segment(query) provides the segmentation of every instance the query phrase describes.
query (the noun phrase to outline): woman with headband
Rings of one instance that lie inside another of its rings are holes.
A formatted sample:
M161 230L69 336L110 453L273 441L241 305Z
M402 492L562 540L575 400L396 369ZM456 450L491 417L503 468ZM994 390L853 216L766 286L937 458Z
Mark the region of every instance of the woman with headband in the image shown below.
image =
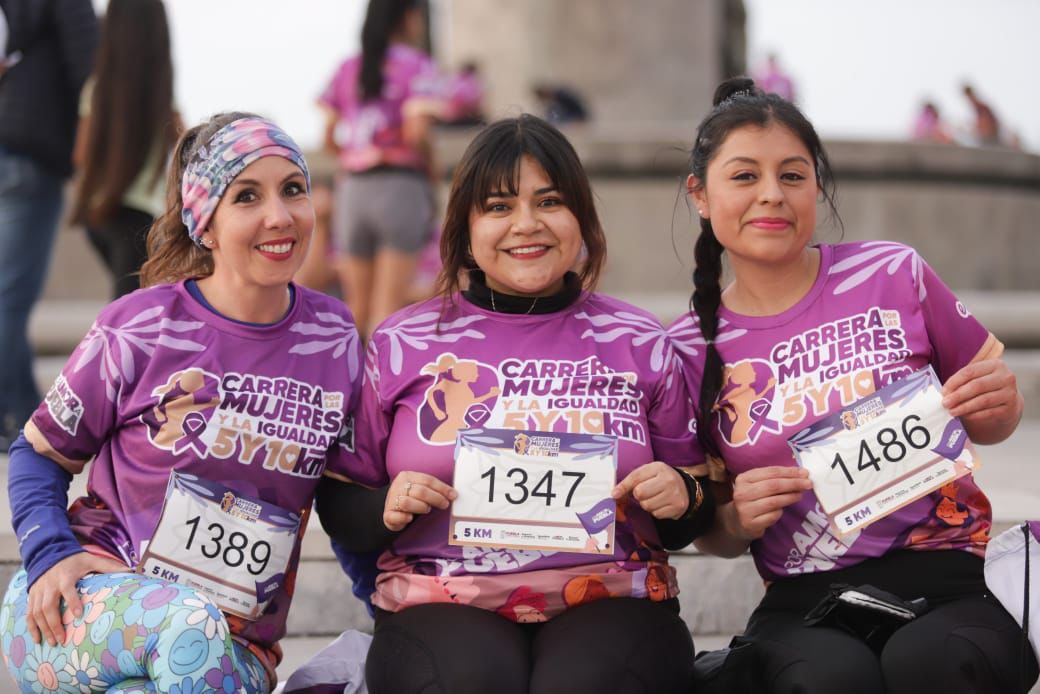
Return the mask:
M360 376L360 347L352 317L340 302L291 283L307 252L315 221L307 166L297 145L273 123L249 114L222 114L184 134L173 153L167 210L149 232L149 259L141 271L145 288L111 303L100 314L10 451L9 495L24 568L13 577L0 610L0 633L6 665L23 691L269 692L274 686L302 536L316 485L323 474L342 476L353 429L351 414ZM66 509L69 480L92 460L86 495Z

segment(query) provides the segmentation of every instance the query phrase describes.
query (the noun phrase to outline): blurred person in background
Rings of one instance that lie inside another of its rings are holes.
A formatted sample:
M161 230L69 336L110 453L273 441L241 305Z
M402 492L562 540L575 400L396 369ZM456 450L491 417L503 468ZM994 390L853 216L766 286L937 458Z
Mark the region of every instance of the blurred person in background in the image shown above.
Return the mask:
M162 0L110 0L104 17L95 70L84 89L80 101L80 118L73 159L81 173L73 205L72 220L85 226L90 242L114 278L113 299L139 288L138 271L147 257L146 235L155 218L163 211L165 193L163 179L167 159L182 125L173 105L173 74L167 18Z
M795 89L793 79L781 68L776 53L770 53L764 66L754 78L756 83L765 93L775 93L785 100L793 103L795 99Z
M997 145L1001 144L1000 124L992 108L986 103L980 99L970 84L964 84L962 88L963 93L970 103L973 110L974 118L972 132L975 142L980 145Z
M97 19L90 0L57 0L45 3L32 0L0 0L8 31L4 67L0 74L0 352L4 357L0 372L0 451L5 451L41 398L33 379L32 354L27 335L28 316L42 289L62 207L64 180L72 173L72 153L80 91L91 69L97 38Z
M469 126L481 124L484 119L483 107L484 87L478 63L474 61L466 61L448 81L448 105L449 113L445 119L445 124L455 126Z
M326 147L338 152L340 173L334 201L333 236L343 293L364 336L388 316L405 305L420 256L429 239L434 210L430 148L430 125L446 112L445 85L431 58L420 49L426 33L424 0L370 0L362 31L362 53L345 60L318 101L327 112Z
M572 88L544 83L539 83L534 86L532 91L540 103L543 110L543 115L546 120L558 126L570 123L587 121L591 117L582 97Z
M938 109L932 101L927 101L922 104L921 109L913 124L912 139L918 141L927 141L948 144L954 141L940 115Z

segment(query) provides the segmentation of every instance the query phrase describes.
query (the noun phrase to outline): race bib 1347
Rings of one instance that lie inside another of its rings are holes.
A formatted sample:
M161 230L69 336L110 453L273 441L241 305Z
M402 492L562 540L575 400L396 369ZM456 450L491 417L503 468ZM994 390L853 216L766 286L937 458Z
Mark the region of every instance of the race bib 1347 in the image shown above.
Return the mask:
M617 440L614 436L558 433L507 429L467 429L458 432L455 454L454 486L459 495L452 505L448 544L503 548L515 548L613 555L616 505L610 494L616 482Z

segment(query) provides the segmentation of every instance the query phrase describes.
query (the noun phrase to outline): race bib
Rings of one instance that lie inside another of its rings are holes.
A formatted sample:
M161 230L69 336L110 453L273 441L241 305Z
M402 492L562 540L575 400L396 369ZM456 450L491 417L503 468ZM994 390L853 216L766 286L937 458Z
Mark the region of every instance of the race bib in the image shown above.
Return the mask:
M616 505L610 494L616 483L617 439L612 436L558 433L505 429L468 429L458 431L453 485L459 495L452 504L448 544L500 548L513 548L613 555Z
M798 463L809 471L815 493L823 509L839 533L845 534L864 527L952 481L974 471L979 466L974 449L959 419L951 417L942 405L941 384L930 366L887 386L795 434L788 440Z
M206 595L223 611L252 620L260 616L269 600L285 582L285 574L300 529L301 515L271 504L240 496L224 485L174 471L171 476L159 522L136 570L144 575L157 577L187 585Z

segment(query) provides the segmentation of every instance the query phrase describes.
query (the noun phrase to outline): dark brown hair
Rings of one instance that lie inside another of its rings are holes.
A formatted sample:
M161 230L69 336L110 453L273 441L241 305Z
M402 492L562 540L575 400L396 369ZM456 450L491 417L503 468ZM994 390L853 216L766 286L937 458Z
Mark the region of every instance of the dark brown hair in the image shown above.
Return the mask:
M391 35L399 29L406 14L410 9L421 7L420 0L370 0L362 29L361 40L362 48L359 81L361 100L366 101L377 99L381 96L384 82L383 73L384 62Z
M586 254L580 273L582 284L587 290L594 290L606 260L606 240L595 206L588 177L572 145L554 126L533 115L524 114L519 117L499 120L483 128L469 145L455 169L449 194L440 247L442 267L437 283L437 291L449 301L458 290L462 272L477 267L469 251L469 216L472 211L481 208L491 192L507 191L516 196L518 190L521 159L526 155L538 163L579 223Z
M204 146L219 130L230 123L243 118L258 117L253 114L242 112L230 112L215 115L206 122L189 129L181 137L174 149L167 178L167 200L165 213L157 219L149 231L147 239L148 259L141 267L141 287L157 284L175 282L192 277L205 277L213 273L213 260L210 251L199 247L192 241L182 220L181 180L186 167L200 147Z
M127 190L140 174L150 175L151 184L158 182L164 170L166 158L176 138L176 120L173 109L173 73L168 25L162 0L110 0L103 22L94 77L88 124L85 134L83 171L78 183L72 215L73 221L94 225L103 224L115 214ZM153 151L159 155L152 171L142 171Z
M737 77L721 82L714 95L713 109L700 124L690 156L690 173L704 186L708 166L731 132L742 127L764 127L776 123L789 129L800 139L813 158L817 184L830 208L831 215L840 223L835 204L835 186L829 161L820 139L813 126L797 107L777 95L764 93L748 77ZM702 217L700 221L701 230L695 245L694 291L690 300L691 310L696 313L701 333L707 344L703 377L698 401L697 436L703 449L714 456L722 457L709 429L714 404L721 389L724 364L714 343L718 328L718 310L721 303L722 246L715 235L710 220Z

